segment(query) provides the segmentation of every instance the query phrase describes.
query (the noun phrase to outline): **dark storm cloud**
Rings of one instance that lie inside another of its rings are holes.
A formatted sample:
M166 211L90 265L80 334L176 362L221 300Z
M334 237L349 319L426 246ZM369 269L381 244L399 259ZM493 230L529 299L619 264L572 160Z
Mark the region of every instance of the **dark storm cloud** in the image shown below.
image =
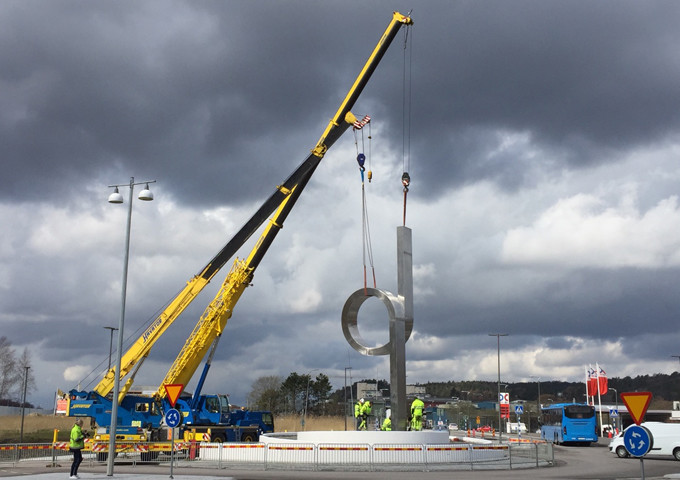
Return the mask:
M284 173L301 160L325 126L385 24L384 3L311 6L308 2L267 3L263 2L171 2L60 2L9 2L2 14L4 110L0 137L5 148L4 162L10 173L1 177L4 196L38 195L73 176L85 178L111 171L164 177L165 185L186 202L211 204L263 196L267 191L255 177L265 164ZM673 2L655 2L650 5L633 2L425 2L414 10L413 51L408 53L412 68L413 156L429 163L421 173L431 196L446 186L487 178L514 190L526 182L503 156L487 157L500 144L495 131L528 132L531 142L568 163L586 164L603 161L602 153L661 138L677 128L680 97L675 45L680 36L675 27L680 7ZM363 100L375 105L396 144L401 131L401 82L384 82L402 76L399 45L388 54L399 61L382 66ZM29 181L42 187L27 192L20 187ZM445 164L450 173L444 176L437 173Z
M578 270L552 281L543 282L530 290L529 297L519 296L503 300L490 297L481 305L478 297L467 298L454 292L449 294L451 302L417 304L419 332L431 335L466 335L495 330L498 326L517 335L537 335L545 338L574 335L583 338L616 338L621 335L629 335L642 327L646 333L661 333L667 330L669 324L675 323L676 312L680 311L680 301L673 293L680 280L680 272L676 269L660 270L628 269L595 270ZM513 274L499 281L496 289L499 293L516 280ZM447 295L443 290L439 297Z
M680 6L673 2L638 3L634 2L529 2L458 2L450 4L449 15L427 15L428 27L415 31L415 100L414 111L419 113L413 137L419 141L418 152L435 166L422 172L429 184L462 183L488 178L513 189L526 182L517 180L517 170L508 169L506 159L499 157L490 163L488 157L498 146L497 130L529 133L532 143L551 156L545 160L581 166L611 160L612 152L621 152L632 146L661 140L678 129L680 90L674 80L678 75L677 46L680 35L673 25L680 16ZM436 166L444 164L453 171L444 178ZM437 137L437 142L422 143L422 138Z

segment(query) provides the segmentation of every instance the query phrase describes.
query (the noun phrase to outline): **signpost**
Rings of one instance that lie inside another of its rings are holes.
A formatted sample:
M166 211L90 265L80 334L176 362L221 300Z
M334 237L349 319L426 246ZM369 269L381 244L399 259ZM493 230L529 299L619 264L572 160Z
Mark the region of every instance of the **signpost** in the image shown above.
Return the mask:
M166 411L164 419L166 424L171 430L171 448L170 471L170 478L173 479L174 454L175 448L174 442L175 438L175 428L181 424L182 416L178 410L174 408L179 397L185 385L179 384L166 384L164 385L169 402L172 408Z
M649 451L653 444L653 437L650 431L640 425L650 403L652 395L650 392L627 392L620 395L630 414L635 424L627 428L624 432L624 446L631 456L640 457L641 473L641 480L645 479L643 458Z
M515 407L515 411L517 419L517 425L518 439L521 439L521 417L520 417L523 412L523 406L521 405L516 405Z
M610 408L609 411L609 415L612 420L613 418L613 423L612 427L613 431L611 432L612 436L614 436L618 434L619 426L618 428L619 422L618 423L619 417L619 413L618 408Z

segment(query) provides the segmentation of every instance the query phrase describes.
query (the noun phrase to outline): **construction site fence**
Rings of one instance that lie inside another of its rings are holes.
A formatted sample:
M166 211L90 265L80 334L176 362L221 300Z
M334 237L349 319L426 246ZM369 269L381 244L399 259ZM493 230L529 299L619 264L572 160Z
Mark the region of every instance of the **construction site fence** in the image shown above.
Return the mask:
M552 443L534 442L481 445L460 443L440 444L318 444L293 442L259 443L209 443L175 442L173 453L171 441L150 443L117 443L115 463L129 465L168 464L173 460L173 467L268 470L288 470L405 471L521 469L551 466L555 463ZM0 464L16 466L43 464L47 467L67 466L72 461L72 455L67 444L60 443L50 444L14 444L0 445ZM92 444L83 449L83 465L95 466L106 463L108 458L108 444Z

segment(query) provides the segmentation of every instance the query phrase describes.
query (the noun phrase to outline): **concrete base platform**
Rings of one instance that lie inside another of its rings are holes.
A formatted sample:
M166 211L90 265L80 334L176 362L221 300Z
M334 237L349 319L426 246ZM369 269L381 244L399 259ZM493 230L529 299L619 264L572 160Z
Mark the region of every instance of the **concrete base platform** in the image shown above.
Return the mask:
M428 431L307 431L284 435L266 434L260 436L260 442L264 443L285 442L297 441L302 443L321 444L339 443L346 444L367 444L371 445L378 444L446 444L450 442L448 431L426 430Z

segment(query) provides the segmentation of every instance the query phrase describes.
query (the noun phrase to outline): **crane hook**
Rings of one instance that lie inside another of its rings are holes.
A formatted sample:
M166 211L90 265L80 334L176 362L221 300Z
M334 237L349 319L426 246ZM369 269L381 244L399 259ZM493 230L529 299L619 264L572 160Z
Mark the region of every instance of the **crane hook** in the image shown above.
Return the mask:
M410 177L408 173L406 172L404 172L402 176L402 183L405 192L409 190L408 189L410 184Z

